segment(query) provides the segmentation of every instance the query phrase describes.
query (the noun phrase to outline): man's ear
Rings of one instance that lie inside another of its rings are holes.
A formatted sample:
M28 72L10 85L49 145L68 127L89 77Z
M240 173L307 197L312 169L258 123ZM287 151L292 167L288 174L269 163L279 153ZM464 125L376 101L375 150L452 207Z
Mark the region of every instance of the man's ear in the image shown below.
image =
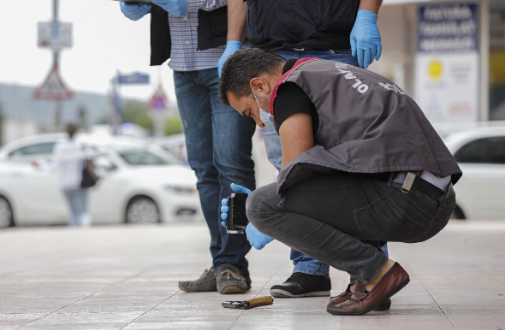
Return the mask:
M252 89L254 89L257 94L262 92L266 94L270 94L271 93L271 89L266 79L262 77L256 77L252 79L251 78L250 85Z

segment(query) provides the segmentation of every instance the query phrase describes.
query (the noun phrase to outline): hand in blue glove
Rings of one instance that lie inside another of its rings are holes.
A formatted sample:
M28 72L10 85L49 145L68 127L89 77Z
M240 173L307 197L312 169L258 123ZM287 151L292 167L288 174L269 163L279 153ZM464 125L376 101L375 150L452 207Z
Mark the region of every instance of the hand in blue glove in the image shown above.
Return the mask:
M151 8L151 5L147 4L140 4L142 5L134 4L128 4L124 2L120 2L120 7L122 12L125 16L131 20L136 21L138 20L150 12Z
M159 6L165 10L166 11L175 16L182 17L186 15L188 10L188 0L151 0L152 3Z
M265 235L260 232L250 223L246 226L246 235L247 239L249 242L255 249L260 250L269 243L273 241L273 238L271 238Z
M228 200L229 199L225 198L222 201L221 214L221 218L222 220L221 225L226 228L227 226L228 213L229 211ZM248 195L251 193L251 190L239 185L232 183L231 186L232 190L236 193L244 193Z
M378 17L375 13L365 10L358 10L358 12L356 20L350 36L350 40L353 58L357 56L359 66L366 68L373 62L373 59L379 60L382 50L380 33L376 24Z
M250 223L246 227L246 237L249 242L255 249L260 250L266 245L272 241L273 239L261 233ZM229 210L228 201L226 198L222 200L221 215L222 220L221 225L226 228L227 224L228 214ZM242 186L231 183L232 190L236 193L244 193L249 195L252 191Z
M232 55L241 48L242 44L242 42L238 41L228 41L226 47L225 51L223 53L218 62L218 75L220 78L224 64L228 58L228 57Z

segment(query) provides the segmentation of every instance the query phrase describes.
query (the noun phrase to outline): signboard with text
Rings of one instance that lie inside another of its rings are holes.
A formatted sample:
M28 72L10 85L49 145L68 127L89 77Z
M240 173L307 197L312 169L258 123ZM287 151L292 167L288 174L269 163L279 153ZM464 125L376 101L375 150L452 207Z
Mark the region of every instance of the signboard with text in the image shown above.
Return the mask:
M477 5L469 3L464 4L444 4L420 6L419 10L418 37L418 51L422 53L448 52L452 53L459 52L478 51L478 41L477 34L478 30Z
M117 81L119 85L143 84L149 84L149 75L147 74L142 73L138 72L135 72L135 73L123 75L124 74L118 74Z
M53 21L51 22L42 22L38 23L38 46L42 48L50 48L53 50L60 50L64 48L68 48L72 47L72 23L64 23L57 21Z
M415 99L427 117L436 127L451 124L476 122L479 117L479 66L478 35L479 31L478 10L478 5L474 3L448 3L440 4L419 5L418 13L418 46L415 63Z

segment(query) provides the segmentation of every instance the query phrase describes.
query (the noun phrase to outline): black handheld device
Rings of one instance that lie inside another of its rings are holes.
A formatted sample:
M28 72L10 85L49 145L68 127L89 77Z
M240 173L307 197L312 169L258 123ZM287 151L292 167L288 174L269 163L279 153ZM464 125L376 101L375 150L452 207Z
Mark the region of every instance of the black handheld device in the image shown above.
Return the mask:
M245 203L248 195L243 193L232 193L228 198L229 214L227 224L227 233L232 234L244 234L248 221L246 216Z

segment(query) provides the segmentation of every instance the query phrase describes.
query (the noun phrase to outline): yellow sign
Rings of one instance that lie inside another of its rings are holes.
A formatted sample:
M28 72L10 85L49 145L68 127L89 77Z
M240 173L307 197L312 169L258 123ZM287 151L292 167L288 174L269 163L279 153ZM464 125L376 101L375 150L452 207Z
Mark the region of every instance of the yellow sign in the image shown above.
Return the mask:
M434 61L430 63L428 69L429 76L433 79L435 79L439 78L442 74L443 70L442 65L440 61Z

